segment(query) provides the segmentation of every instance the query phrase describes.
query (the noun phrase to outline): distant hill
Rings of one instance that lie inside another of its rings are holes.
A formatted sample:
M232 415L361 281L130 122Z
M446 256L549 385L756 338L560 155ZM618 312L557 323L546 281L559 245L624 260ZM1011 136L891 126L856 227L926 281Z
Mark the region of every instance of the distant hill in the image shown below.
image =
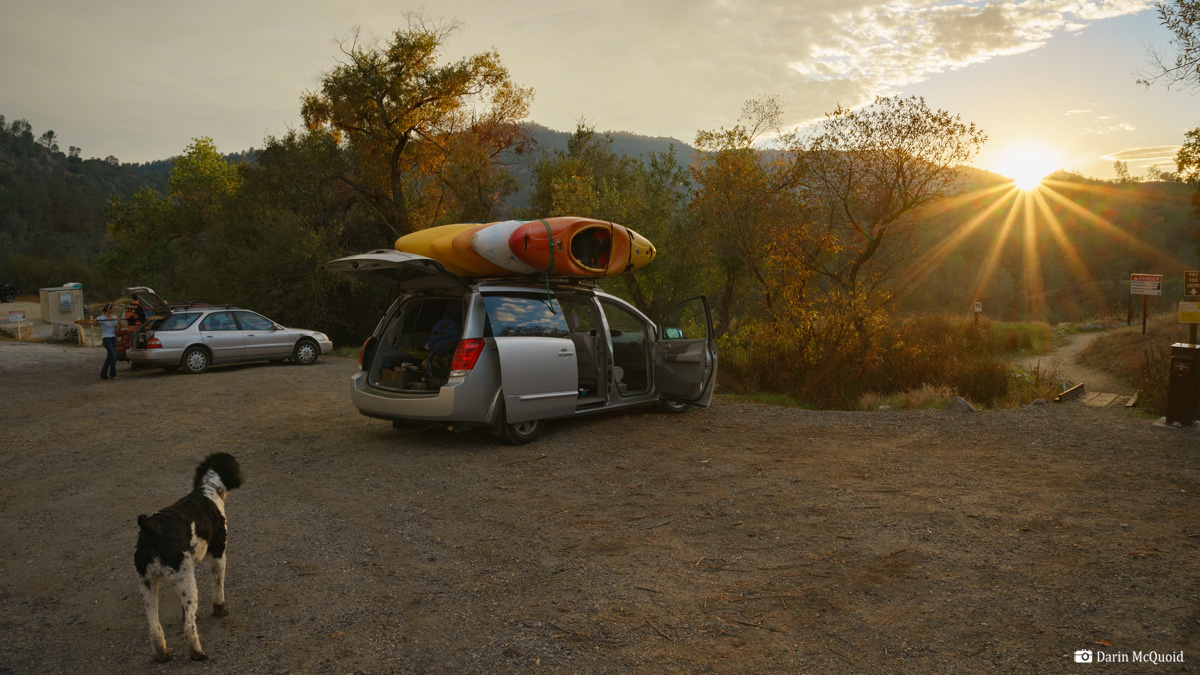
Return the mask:
M5 255L28 255L42 258L92 260L102 249L105 242L105 205L112 196L129 198L145 185L164 190L171 163L167 160L140 164L121 164L114 156L106 159L81 159L79 149L69 148L67 153L61 152L50 131L35 139L31 126L24 120L16 120L9 126L0 115L0 251Z
M122 163L115 157L82 159L80 149L69 146L65 154L51 131L36 136L27 120L15 120L9 125L0 114L0 259L13 254L53 260L74 259L87 262L93 260L104 248L106 241L106 205L113 196L128 199L145 186L164 194L174 158L142 163ZM225 155L230 162L253 161L255 150Z

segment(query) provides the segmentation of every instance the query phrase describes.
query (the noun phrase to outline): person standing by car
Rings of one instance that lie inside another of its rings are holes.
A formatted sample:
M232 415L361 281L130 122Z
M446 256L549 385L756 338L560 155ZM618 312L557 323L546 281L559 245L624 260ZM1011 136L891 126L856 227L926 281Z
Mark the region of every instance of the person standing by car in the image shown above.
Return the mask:
M104 380L113 379L121 379L116 374L116 363L117 359L115 350L116 330L121 318L116 316L112 302L105 304L101 316L87 322L87 325L97 325L101 326L102 341L106 351L106 359L102 368L100 378Z

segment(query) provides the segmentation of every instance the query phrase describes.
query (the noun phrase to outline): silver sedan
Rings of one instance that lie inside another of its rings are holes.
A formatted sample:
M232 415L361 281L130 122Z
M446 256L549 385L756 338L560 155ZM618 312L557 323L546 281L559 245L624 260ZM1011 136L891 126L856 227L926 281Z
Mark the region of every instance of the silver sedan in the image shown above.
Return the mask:
M316 331L285 327L255 312L234 307L218 306L171 307L166 316L156 316L134 333L127 357L132 364L155 366L170 370L179 369L192 374L204 373L210 365L250 361L280 361L289 360L302 365L311 365L322 355L332 352L332 343L326 335Z

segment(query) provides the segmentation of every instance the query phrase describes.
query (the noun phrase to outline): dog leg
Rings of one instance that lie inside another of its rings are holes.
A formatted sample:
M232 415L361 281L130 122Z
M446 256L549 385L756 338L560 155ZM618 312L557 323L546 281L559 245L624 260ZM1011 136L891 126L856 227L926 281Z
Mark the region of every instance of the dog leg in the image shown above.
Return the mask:
M228 616L228 611L225 607L224 586L226 566L226 561L224 556L219 558L215 557L211 559L211 565L213 577L213 610L212 615L216 617Z
M140 586L149 628L150 637L154 654L154 660L161 663L169 661L171 657L167 650L163 630L158 618L158 594L160 581L156 577L152 580L143 578Z
M175 579L176 590L179 594L183 611L183 627L185 643L191 660L198 661L208 659L200 644L196 622L198 603L198 592L195 577L195 564L190 556L184 560Z

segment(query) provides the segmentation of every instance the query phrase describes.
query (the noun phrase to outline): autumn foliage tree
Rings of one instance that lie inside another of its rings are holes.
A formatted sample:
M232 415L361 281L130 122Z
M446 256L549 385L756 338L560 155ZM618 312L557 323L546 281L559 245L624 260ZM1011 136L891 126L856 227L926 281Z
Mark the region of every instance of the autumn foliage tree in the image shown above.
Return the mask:
M160 196L149 188L141 189L131 200L111 199L108 210L108 232L113 242L99 260L107 276L113 279L134 279L138 285L153 285L158 290L181 299L194 291L204 265L205 254L214 237L214 227L226 219L228 200L241 190L242 180L238 167L229 163L218 151L211 138L201 137L195 139L175 161L168 180L166 197Z
M438 63L442 46L458 24L432 24L420 15L410 15L406 29L398 30L385 42L364 40L358 31L340 45L344 59L322 77L320 90L304 95L301 113L308 130L328 132L353 158L350 169L333 177L351 189L397 236L431 225L459 199L470 213L491 214L490 196L513 189L495 172L499 153L515 145L521 133L516 123L526 116L533 90L514 85L495 50L477 54L446 64Z

